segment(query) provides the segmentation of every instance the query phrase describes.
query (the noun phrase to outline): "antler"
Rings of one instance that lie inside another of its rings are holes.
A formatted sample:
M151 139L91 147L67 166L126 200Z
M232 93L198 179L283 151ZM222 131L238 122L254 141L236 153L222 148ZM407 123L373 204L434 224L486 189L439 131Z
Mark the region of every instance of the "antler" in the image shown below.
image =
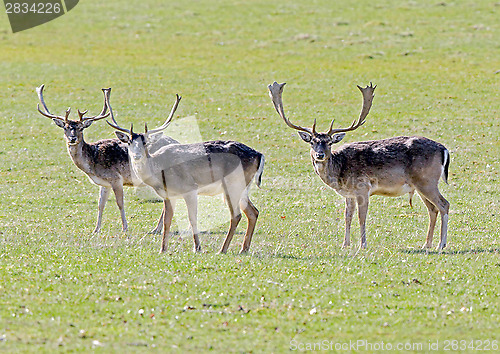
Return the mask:
M108 117L110 114L110 112L106 113L106 112L108 108L108 103L106 97L106 91L108 92L108 96L111 89L111 88L107 89L102 89L104 93L104 105L102 110L100 114L92 117L84 117L84 115L89 111L87 110L81 112L78 109L79 118L80 116L80 121L85 121L90 120L95 121Z
M163 125L155 129L148 131L146 124L145 126L145 134L149 135L153 134L165 129L170 123L178 106L181 99L180 95L176 94L176 100L173 106L169 116ZM112 120L113 120L114 124L108 121L106 121L110 126L118 130L126 133L132 135L133 124L130 130L120 127L116 121L112 112L112 109L109 103L109 94L111 89L103 89L105 96L106 103L110 110Z
M351 126L347 128L343 128L333 129L334 120L332 120L328 134L331 135L342 132L346 132L354 130L363 125L372 105L372 101L374 96L374 91L377 86L373 86L370 81L370 86L366 86L365 88L360 87L359 85L357 86L362 93L363 97L363 104L359 119L358 120L354 120Z
M108 89L102 89L102 90L104 94L106 106L109 108L111 117L113 123L110 123L107 119L106 121L110 126L118 130L126 133L132 135L132 124L130 130L120 127L116 120L115 120L111 105L110 104L110 96L111 88L106 88Z
M44 84L40 85L42 86L36 88L36 91L40 101L45 111L46 112L41 111L39 103L37 106L38 111L43 115L47 117L52 119L56 119L64 121L67 121L71 110L71 108L66 109L65 117L58 116L51 114L45 103L43 98L43 94Z
M177 94L176 95L176 100L172 108L169 116L163 125L157 128L148 131L146 126L145 125L146 133L149 135L154 134L165 129L170 123L173 118L174 114L178 107L180 101L182 97Z
M306 132L312 135L315 135L316 131L315 132L316 121L315 121L312 129L306 128L293 124L290 120L286 118L284 111L282 99L282 94L285 83L280 84L275 81L272 85L268 85L269 93L275 108L277 112L289 127L297 130Z

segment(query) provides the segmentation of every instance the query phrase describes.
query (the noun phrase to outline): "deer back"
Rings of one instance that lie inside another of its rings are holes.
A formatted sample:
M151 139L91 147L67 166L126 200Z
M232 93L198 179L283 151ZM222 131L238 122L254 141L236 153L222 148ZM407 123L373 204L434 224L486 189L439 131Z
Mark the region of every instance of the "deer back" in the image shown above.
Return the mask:
M150 176L156 180L155 190L162 187L157 185L161 182L164 186L169 189L169 193L176 193L180 194L214 184L218 185L225 181L229 184L232 179L236 179L240 183L249 184L257 171L263 154L241 143L233 141L210 141L200 143L188 144L173 144L162 147L155 153L151 154L148 160L150 164ZM165 180L160 182L160 176ZM151 184L151 179L146 183Z
M377 188L384 190L391 190L402 185L407 185L411 186L422 183L424 179L437 181L444 171L444 166L448 153L444 145L424 137L408 137L402 136L382 140L348 143L333 151L328 168L322 169L317 167L317 172L323 180L336 189L352 190L358 188L364 188L366 183L374 187L374 195Z

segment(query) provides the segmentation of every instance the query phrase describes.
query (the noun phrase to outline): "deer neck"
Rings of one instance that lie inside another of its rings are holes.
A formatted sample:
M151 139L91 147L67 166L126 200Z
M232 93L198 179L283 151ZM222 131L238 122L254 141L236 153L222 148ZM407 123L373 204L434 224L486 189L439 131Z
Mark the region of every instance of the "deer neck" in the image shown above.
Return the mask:
M340 167L337 160L334 152L332 150L330 157L323 161L318 161L313 158L312 160L315 171L324 183L334 189L339 189L339 175Z
M86 143L83 138L79 143L70 145L71 144L67 144L67 149L70 156L75 165L80 169L87 174L92 174L90 159L91 159L91 149L90 145Z
M154 183L154 175L152 171L153 170L152 165L152 159L146 149L145 157L139 160L135 160L130 158L132 168L134 173L143 181L147 184Z

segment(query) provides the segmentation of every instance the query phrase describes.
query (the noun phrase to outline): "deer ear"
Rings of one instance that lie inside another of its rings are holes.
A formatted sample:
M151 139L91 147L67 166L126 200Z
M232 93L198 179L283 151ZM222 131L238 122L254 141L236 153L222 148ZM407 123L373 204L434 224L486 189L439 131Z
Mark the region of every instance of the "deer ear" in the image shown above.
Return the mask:
M298 133L302 140L309 143L311 142L312 136L308 133L299 131Z
M65 125L64 121L62 121L58 119L53 119L53 121L58 127L63 128L65 127Z
M130 142L129 136L128 135L124 133L119 131L115 131L115 133L119 140L124 143L127 144Z
M88 128L93 122L93 120L89 119L91 120L85 120L82 125L83 129Z
M341 133L333 135L331 139L331 143L334 144L339 142L345 137L346 133Z

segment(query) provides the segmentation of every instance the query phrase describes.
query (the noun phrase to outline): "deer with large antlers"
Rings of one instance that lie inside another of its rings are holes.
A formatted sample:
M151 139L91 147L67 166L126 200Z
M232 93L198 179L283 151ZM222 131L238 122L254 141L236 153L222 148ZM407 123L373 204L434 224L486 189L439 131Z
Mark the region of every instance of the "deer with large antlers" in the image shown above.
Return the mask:
M438 214L441 213L441 229L440 242L436 249L441 250L447 245L447 234L449 203L441 194L438 188L438 183L441 176L446 183L450 159L448 150L441 144L424 137L408 137L402 136L372 141L349 143L332 150L332 145L341 141L347 132L355 130L364 124L371 107L376 86L358 87L363 95L363 104L360 117L347 128L333 129L334 119L327 133L316 132L316 119L311 130L294 124L285 116L282 99L282 95L284 84L274 83L268 87L275 108L279 115L290 128L297 130L301 138L312 147L310 152L314 169L324 183L346 198L345 219L345 234L343 247L350 246L350 230L352 218L357 204L361 236L360 247L366 249L366 220L370 195L378 195L394 197L410 193L410 200L416 189L428 210L430 220L426 242L422 248L431 248L434 230Z
M56 125L63 129L69 155L76 166L86 174L92 182L100 187L100 193L98 203L98 215L94 233L100 233L102 216L110 191L113 190L121 216L122 224L122 231L126 231L128 227L124 209L123 186L141 186L140 179L133 173L129 161L127 147L117 139L105 139L90 143L85 142L83 131L94 122L105 118L113 114L109 101L111 89L102 89L105 98L104 107L99 115L91 117L85 117L86 111L82 112L78 109L79 120L75 121L69 119L71 108L67 109L64 117L52 114L46 106L43 96L44 84L36 89L43 111L38 104L38 111L44 116L53 120ZM152 147L153 151L166 144L174 143L178 141L160 134L156 140L156 144ZM163 217L160 217L156 228L150 232L159 234L163 224Z
M184 198L188 211L188 216L193 235L195 252L201 252L197 222L197 204L198 195L207 195L211 196L223 194L231 215L230 227L219 253L227 251L241 217L241 209L246 214L248 221L246 233L240 253L248 252L259 213L249 198L249 190L253 178L259 187L264 166L264 156L255 150L241 143L233 141L212 141L189 144L172 144L164 146L154 153L150 149L150 145L155 142L154 134L164 130L168 126L181 98L177 95L170 117L158 128L149 131L145 124L145 133L137 133L133 131L133 127L126 129L119 126L116 120L106 122L116 130L116 135L123 142L127 144L133 170L141 178L143 182L151 186L164 201L163 216L164 214L163 231L160 252L166 252L173 214L174 202L176 198Z

